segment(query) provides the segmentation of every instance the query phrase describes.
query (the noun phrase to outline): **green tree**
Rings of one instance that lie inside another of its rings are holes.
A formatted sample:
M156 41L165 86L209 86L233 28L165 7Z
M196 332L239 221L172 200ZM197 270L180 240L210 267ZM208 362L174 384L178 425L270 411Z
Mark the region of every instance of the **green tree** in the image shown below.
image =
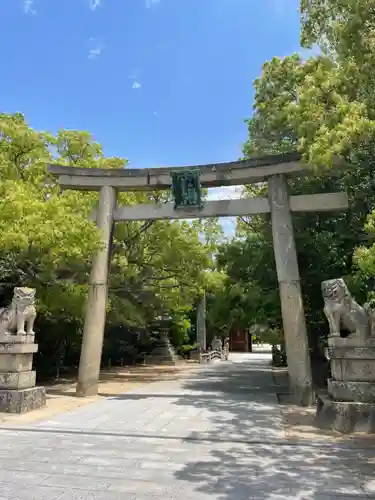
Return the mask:
M89 217L98 200L98 194L72 191L61 191L55 180L48 175L46 168L48 162L88 168L124 168L128 164L124 158L106 158L100 144L87 132L61 130L55 135L31 129L21 114L10 115L2 114L0 118L0 195L0 277L3 300L9 300L12 288L21 284L37 288L39 316L39 340L42 344L42 357L51 359L60 356L62 344L68 350L73 345L78 349L92 256L99 247L98 231ZM142 221L116 224L111 259L111 270L109 283L108 328L125 326L120 333L128 335L130 329L147 329L159 315L168 312L172 317L173 337L178 344L184 341L188 327L187 316L201 290L205 288L206 270L212 267L213 244L217 230L215 224L198 226L185 221ZM120 193L119 204L167 202L171 195L167 193ZM46 357L44 346L55 351ZM66 336L67 324L70 334L74 329L75 335Z
M312 0L301 3L303 28L302 39L306 47L317 43L323 50L323 55L304 61L296 54L281 59L275 58L264 64L262 75L255 83L255 97L252 117L247 121L249 137L243 148L244 156L278 153L299 150L311 168L309 173L290 179L291 194L296 194L344 190L348 193L350 206L346 213L326 214L295 214L293 218L304 299L311 342L327 328L322 313L320 282L324 279L341 276L346 277L353 292L360 300L364 300L368 291L373 267L373 210L375 205L374 190L374 110L373 93L368 83L372 76L370 63L374 51L371 13L375 2L364 2ZM271 242L269 216L260 216L239 222L242 238ZM247 189L247 196L253 196L255 191L266 195L265 186L253 186ZM263 266L263 274L258 277L261 290L269 277ZM237 269L240 276L246 273L239 262ZM357 25L364 27L354 34ZM273 259L269 256L269 268ZM274 312L278 311L274 302Z

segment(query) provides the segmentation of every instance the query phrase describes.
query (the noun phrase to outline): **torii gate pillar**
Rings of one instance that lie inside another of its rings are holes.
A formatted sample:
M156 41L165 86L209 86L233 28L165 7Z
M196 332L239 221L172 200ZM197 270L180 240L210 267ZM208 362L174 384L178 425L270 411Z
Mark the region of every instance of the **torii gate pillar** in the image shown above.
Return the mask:
M286 180L284 174L269 176L268 183L269 200L271 211L273 242L280 296L282 316L288 366L290 388L293 402L298 405L307 406L314 404L314 395L306 325L301 289L295 241Z
M82 343L76 395L80 397L92 396L97 394L100 372L102 350L105 326L108 289L108 272L114 210L116 205L116 190L109 185L101 187L100 191L99 204L97 212L97 226L100 231L101 235L102 248L97 252L93 260L90 281L90 285L86 307L85 319Z

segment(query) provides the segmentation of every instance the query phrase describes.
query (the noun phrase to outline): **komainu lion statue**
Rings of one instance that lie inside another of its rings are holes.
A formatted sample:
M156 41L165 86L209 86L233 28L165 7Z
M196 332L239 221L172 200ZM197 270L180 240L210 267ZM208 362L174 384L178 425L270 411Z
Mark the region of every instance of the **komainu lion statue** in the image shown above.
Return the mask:
M342 278L323 281L321 285L324 302L324 312L328 320L330 331L330 336L341 336L341 328L342 326L349 331L349 338L357 338L363 341L374 335L374 331L375 321L374 312L367 303L363 307L358 304L351 295L345 282Z
M14 288L13 298L10 306L0 309L0 335L9 334L11 331L16 329L17 335L35 335L33 328L36 317L35 298L36 290L32 288L20 287Z

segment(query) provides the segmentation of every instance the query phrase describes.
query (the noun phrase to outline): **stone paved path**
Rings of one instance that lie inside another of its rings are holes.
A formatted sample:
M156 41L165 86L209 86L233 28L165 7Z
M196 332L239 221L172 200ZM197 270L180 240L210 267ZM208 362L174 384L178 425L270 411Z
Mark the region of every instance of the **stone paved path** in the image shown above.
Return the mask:
M0 428L0 500L251 500L360 500L375 497L375 448L360 449L352 443L333 445L325 442L305 443L291 442L286 439L275 394L268 355L258 353L250 355L231 355L231 360L200 369L181 380L152 383L134 391L85 406L47 421L18 428Z

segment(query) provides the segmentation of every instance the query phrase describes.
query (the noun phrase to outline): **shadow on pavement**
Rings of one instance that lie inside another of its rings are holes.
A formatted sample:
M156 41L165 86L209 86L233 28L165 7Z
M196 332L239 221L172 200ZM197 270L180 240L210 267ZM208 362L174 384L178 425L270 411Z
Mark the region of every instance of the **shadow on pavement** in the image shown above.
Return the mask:
M214 448L211 453L212 460L192 461L174 474L180 481L195 483L196 491L222 500L262 499L266 500L291 499L315 500L352 499L375 498L366 494L363 485L373 476L375 469L375 454L372 447L361 449L353 442L336 444L322 441L315 443L285 444L286 438L270 370L261 359L260 363L254 362L217 366L213 369L200 372L186 380L183 387L189 394L176 400L174 404L198 407L206 411L212 438L226 437L236 441L224 447ZM191 437L195 435L197 431L191 431Z
M76 446L76 452L81 461L89 460L92 465L80 478L89 492L87 496L67 497L62 498L141 500L148 498L190 500L344 500L375 498L375 483L373 479L375 468L374 441L368 440L362 444L349 440L335 442L322 435L320 440L288 440L276 395L281 386L276 386L269 362L271 356L262 354L232 356L233 361L216 363L186 374L183 379L172 383L166 381L107 399L49 421L21 429L6 427L7 431L15 431L29 441L33 460L41 438L45 447L57 442L53 435L59 434L60 442L68 442L65 461L69 462L72 447ZM121 490L121 496L112 496L100 486L96 497L91 490L107 474L115 474L123 488L128 479L141 490L142 482L161 488L165 493L125 495L125 489ZM137 465L128 466L131 452L137 459ZM84 449L85 437L92 448ZM47 453L39 446L39 457ZM59 468L62 459L59 455Z

